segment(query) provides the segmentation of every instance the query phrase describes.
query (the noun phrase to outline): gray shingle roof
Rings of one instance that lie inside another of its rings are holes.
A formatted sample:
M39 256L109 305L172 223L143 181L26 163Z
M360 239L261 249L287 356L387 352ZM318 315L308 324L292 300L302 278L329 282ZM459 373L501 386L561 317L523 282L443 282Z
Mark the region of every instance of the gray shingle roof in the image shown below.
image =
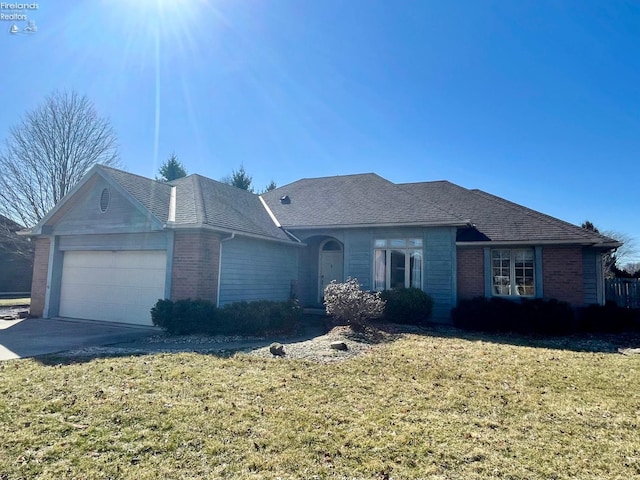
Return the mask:
M166 223L168 218L171 190L171 186L163 182L151 179L127 172L109 167L103 166L98 167L110 176L149 211L161 222Z
M226 231L248 234L283 241L292 241L285 232L276 226L263 206L258 196L249 192L194 174L168 183L150 179L108 167L100 167L164 224L168 221L172 186L176 186L176 209L174 226L179 227L191 226L196 227L208 226Z
M470 190L445 181L395 184L373 173L353 175L303 179L266 193L261 196L283 228L339 227L389 225L459 225L457 241L530 242L554 241L616 246L617 241L479 190ZM164 223L168 222L171 187L176 186L176 208L175 227L209 227L282 241L291 240L284 230L275 224L257 195L196 174L167 183L150 179L112 168L101 166L102 170L109 175L157 218ZM288 196L288 202L280 201L283 196ZM475 228L469 228L468 222L474 223Z
M479 190L469 190L446 181L409 183L398 185L416 197L434 202L456 215L469 218L476 227L458 230L458 241L532 242L541 241L575 242L588 244L617 243L613 240L582 228Z
M262 197L283 227L288 228L307 228L314 227L410 224L417 225L465 225L465 219L447 211L429 200L417 201L411 194L389 181L373 173L353 175L303 179L265 193ZM285 196L289 197L289 203L279 200Z
M291 240L282 229L278 228L268 214L257 195L247 191L198 175L191 175L171 183L177 187L176 199L176 224L200 224L238 232L266 237L284 241Z

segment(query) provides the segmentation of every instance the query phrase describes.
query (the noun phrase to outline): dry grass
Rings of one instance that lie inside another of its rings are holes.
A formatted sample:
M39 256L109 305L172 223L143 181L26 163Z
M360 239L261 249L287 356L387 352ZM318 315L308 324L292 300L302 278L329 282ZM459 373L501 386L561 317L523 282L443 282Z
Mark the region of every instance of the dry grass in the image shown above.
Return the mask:
M31 298L28 297L24 298L0 298L0 307L4 307L30 305L30 299Z
M375 345L369 353L344 362L326 364L280 359L266 359L242 355L226 358L196 354L162 354L134 357L96 359L80 363L48 366L33 359L0 363L0 478L133 478L137 479L220 478L326 478L463 479L506 478L510 479L617 478L640 477L640 356L511 345L480 340L404 334L394 342Z

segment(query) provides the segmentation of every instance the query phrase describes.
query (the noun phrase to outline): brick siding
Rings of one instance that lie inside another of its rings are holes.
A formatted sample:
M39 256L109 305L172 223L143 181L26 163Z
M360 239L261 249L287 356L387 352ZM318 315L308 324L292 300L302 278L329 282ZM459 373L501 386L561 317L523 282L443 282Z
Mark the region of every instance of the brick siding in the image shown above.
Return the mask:
M484 257L483 248L473 247L471 248L457 248L457 286L459 299L467 299L485 295L484 288Z
M30 314L33 316L42 317L44 310L46 294L48 267L50 248L50 238L37 238L35 241L35 249L33 273L31 291L31 301Z
M542 251L543 263L542 267L543 271L543 289L545 298L554 298L563 301L568 302L573 305L584 305L583 267L582 248L577 246L571 246L569 247L544 247Z
M179 232L175 232L171 292L171 299L174 300L190 298L207 300L215 302L217 298L219 265L220 239L217 235L209 232Z

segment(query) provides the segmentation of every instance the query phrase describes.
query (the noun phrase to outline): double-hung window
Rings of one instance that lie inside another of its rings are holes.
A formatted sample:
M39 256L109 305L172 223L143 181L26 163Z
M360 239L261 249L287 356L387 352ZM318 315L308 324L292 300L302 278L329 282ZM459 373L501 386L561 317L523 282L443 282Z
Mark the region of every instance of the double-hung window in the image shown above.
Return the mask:
M534 274L535 266L533 249L529 248L525 249L493 249L491 252L492 294L499 296L535 296L535 281Z
M423 239L415 238L413 239L375 239L374 244L374 290L380 291L387 289L409 287L422 288L423 262Z

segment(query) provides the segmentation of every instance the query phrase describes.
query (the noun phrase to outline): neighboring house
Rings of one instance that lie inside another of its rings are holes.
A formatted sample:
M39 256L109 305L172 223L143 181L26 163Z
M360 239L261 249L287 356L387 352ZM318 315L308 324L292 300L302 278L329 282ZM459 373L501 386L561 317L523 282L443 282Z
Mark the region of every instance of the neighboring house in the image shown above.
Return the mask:
M323 288L329 281L356 277L365 289L377 290L411 286L421 288L435 299L434 318L446 320L459 299L481 295L510 297L557 298L578 305L604 302L604 285L601 262L602 254L620 245L613 240L477 190L468 190L447 182L394 184L372 173L300 180L260 196L195 174L167 183L96 165L30 233L36 244L31 314L150 324L149 310L159 298L201 298L221 305L242 300L285 300L295 295L303 305L321 305Z
M33 246L27 238L21 237L16 233L24 228L20 225L4 216L0 215L0 294L28 294L31 288L33 265Z

